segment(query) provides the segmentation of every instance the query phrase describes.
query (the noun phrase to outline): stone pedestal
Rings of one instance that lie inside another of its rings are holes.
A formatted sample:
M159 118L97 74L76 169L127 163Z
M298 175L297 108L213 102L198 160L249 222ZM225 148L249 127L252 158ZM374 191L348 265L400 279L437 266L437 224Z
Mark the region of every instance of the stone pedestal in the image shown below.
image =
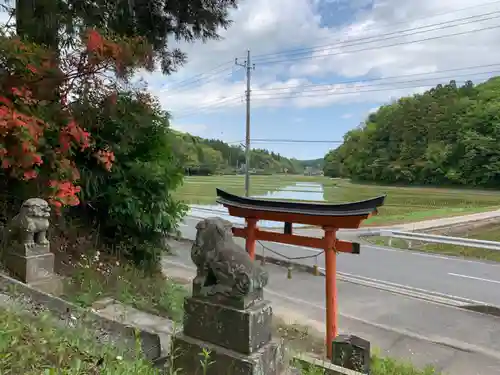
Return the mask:
M370 364L371 360L370 353L370 342L354 335L339 335L333 340L332 347L332 363L339 366L365 374L370 374Z
M179 369L187 375L203 374L200 361L203 361L202 351L209 349L210 353L209 365L207 375L233 374L238 375L278 375L284 371L284 361L282 347L271 340L272 309L269 302L256 297L252 303L248 297L244 300L226 300L222 297L191 297L186 299L184 307L185 311L183 329L183 333L175 337L173 341L173 363L174 369Z
M21 281L31 286L47 293L58 295L62 294L62 281L54 272L54 267L55 255L51 253L49 244L44 245L36 244L31 245L21 244L13 244L5 255L5 264L8 270L14 274Z

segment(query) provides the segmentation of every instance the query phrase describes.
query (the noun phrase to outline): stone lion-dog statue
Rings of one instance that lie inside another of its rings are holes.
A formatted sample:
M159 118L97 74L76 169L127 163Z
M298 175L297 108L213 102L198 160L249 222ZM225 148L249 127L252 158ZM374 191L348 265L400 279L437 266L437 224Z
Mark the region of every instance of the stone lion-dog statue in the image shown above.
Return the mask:
M262 290L267 284L269 277L267 272L252 260L246 251L235 243L231 232L232 225L229 221L216 217L203 219L196 226L197 231L196 238L191 250L191 257L197 268L197 277L192 281L194 285L200 286L200 294L210 296L218 294L227 297L244 297L254 292Z
M40 198L30 198L21 204L20 212L13 218L9 224L9 237L17 240L22 244L28 247L32 247L36 245L46 246L50 243L47 238L47 232L50 225L49 221L51 209L47 201Z

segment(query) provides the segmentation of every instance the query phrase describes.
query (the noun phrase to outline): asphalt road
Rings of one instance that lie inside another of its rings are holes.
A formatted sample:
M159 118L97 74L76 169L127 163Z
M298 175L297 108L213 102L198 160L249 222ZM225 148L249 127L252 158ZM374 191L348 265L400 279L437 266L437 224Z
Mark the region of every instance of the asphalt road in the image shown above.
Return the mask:
M370 341L386 355L409 360L420 367L430 363L447 374L460 375L493 375L500 366L500 319L485 315L393 294L384 291L340 281L338 285L339 327L340 332L358 335ZM264 295L273 303L273 310L280 311L280 316L289 316L287 320L309 326L324 333L325 305L324 278L301 272L294 273L292 279L287 279L286 270L267 263L266 268L270 276L270 281ZM190 247L188 243L171 241L171 245L176 255L163 258L163 266L166 274L175 277L186 267L194 277L195 269L190 258Z
M425 292L435 292L451 297L459 297L469 299L481 304L500 306L500 265L492 263L483 262L389 248L367 245L362 245L360 255L342 254L338 257L338 272L347 276L360 277L376 284L385 285L392 283L400 287L417 288ZM324 257L319 250L274 243L262 242L264 246L282 255L284 259L302 257L311 255L313 258L293 260L298 263L312 265L316 262L320 267L324 267ZM184 238L194 239L196 231L195 226L200 219L188 217L180 229ZM262 253L263 249L258 243L256 252ZM278 256L265 249L267 256ZM236 240L243 245L243 239Z

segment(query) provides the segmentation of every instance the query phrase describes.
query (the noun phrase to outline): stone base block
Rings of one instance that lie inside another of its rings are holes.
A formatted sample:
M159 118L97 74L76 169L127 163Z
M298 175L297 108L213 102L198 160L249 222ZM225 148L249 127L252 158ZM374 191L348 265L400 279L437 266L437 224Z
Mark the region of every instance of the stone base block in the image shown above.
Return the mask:
M39 280L28 284L32 287L45 293L50 294L57 297L62 295L64 291L64 287L62 278L55 274L44 279Z
M369 374L370 372L371 359L370 348L370 342L354 335L339 335L332 341L332 363L339 366L365 374Z
M23 244L15 243L11 245L10 253L21 255L27 257L37 256L50 253L50 244L43 244L45 245L37 244Z
M208 362L211 363L207 368L206 375L223 375L227 374L236 375L282 375L286 369L282 347L277 343L271 341L257 351L247 356L216 345L210 344L187 336L183 334L178 334L173 340L172 346L173 350L173 370L178 369L182 374L189 375L193 375L204 374L200 361L203 361L203 350L210 352Z
M194 278L192 285L192 296L197 299L217 304L235 308L241 310L247 309L254 305L263 301L263 289L251 292L249 295L237 298L235 297L227 297L221 294L218 294L210 296L206 296L203 291L204 287Z
M23 282L30 284L50 277L54 275L54 265L55 255L51 252L29 257L14 253L7 253L5 256L5 264L7 268Z
M250 354L262 347L271 340L272 328L272 309L271 304L267 301L262 301L245 310L240 310L230 307L216 304L195 298L186 298L184 306L184 317L183 332L188 336L207 342L230 349L243 354Z

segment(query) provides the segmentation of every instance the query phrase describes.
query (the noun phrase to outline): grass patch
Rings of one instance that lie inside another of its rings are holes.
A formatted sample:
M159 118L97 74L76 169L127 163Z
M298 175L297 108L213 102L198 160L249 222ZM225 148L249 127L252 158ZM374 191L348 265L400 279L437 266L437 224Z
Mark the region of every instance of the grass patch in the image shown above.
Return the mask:
M43 313L37 316L26 313L21 314L11 309L0 308L0 368L5 375L15 375L19 374L34 375L132 375L140 374L145 375L156 375L160 373L140 356L140 343L138 342L135 350L121 350L115 345L108 345L96 342L94 332L80 327L57 327L53 324L55 318L48 313ZM372 375L437 375L431 368L421 370L417 369L410 364L403 363L395 360L374 355L372 359ZM287 343L302 341L301 346L308 345L318 345L321 341L311 336L306 329L297 325L290 328L284 335L289 339ZM319 369L303 369L301 374L308 375L323 374ZM169 374L182 374L182 372L168 371Z
M324 340L321 334L312 330L308 327L297 324L288 325L274 317L274 333L276 337L282 338L285 344L296 353L306 352L312 354L313 357L324 358L326 354ZM439 375L430 365L423 369L419 369L410 363L382 356L377 353L372 354L371 375ZM303 375L321 375L326 374L322 369L310 367L301 369Z
M95 333L81 328L58 328L53 325L50 315L46 313L36 317L26 313L21 315L11 310L0 308L0 365L1 373L7 375L15 375L19 374L32 375L132 375L140 374L147 375L158 374L158 371L154 369L138 355L128 352L124 352L114 346L95 343Z
M281 175L277 176L251 176L251 195L263 195L269 192L275 192L286 187L291 187L298 183L317 183L323 186L325 202L335 203L361 200L387 194L386 203L380 210L378 215L364 222L364 226L377 225L388 225L469 214L497 209L500 205L500 192L489 190L481 190L420 187L401 187L359 184L344 180L318 176ZM216 188L221 188L235 194L244 195L244 176L192 176L186 178L183 186L174 193L175 197L189 204L214 204L216 199ZM307 199L307 194L303 195L300 191L308 190L304 187L299 185L294 187L298 199Z
M81 260L74 264L65 285L64 298L83 307L89 307L98 300L105 298L112 298L125 304L156 315L167 317L175 321L180 321L183 313L183 301L188 292L181 286L165 277L161 272L147 273L126 263L123 264L109 256L104 261L100 259L100 253L96 252L94 256L81 255Z
M472 258L491 261L500 262L500 252L498 251L478 248L459 246L444 244L433 244L416 241L412 241L411 250L467 258ZM478 239L500 242L500 224L495 224L473 229L474 230L452 235L460 237ZM376 245L389 246L389 238L380 236L365 237L365 240ZM391 247L402 249L410 249L407 241L401 239L393 238L391 242Z

